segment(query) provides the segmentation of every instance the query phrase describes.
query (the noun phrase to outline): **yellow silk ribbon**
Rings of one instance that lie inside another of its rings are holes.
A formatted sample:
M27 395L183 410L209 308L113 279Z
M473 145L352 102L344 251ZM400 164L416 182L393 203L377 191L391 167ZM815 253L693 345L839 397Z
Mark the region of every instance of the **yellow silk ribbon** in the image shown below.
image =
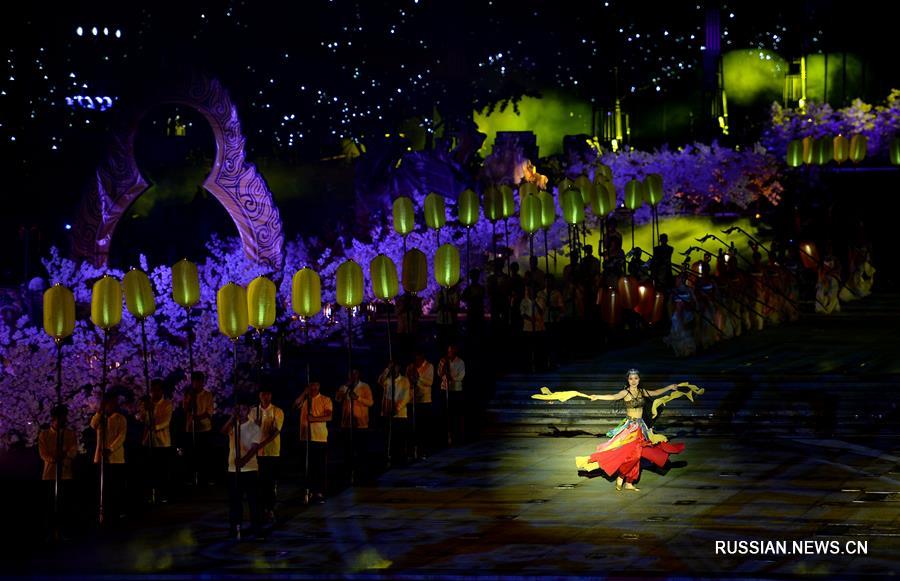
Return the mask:
M660 397L654 400L652 406L652 417L656 417L658 414L658 407L664 406L671 401L681 397L687 397L690 401L694 402L694 395L702 395L705 391L705 390L687 382L683 382L677 385L677 389L673 391L668 395ZM687 388L684 390L679 388Z
M581 397L589 399L592 396L576 391L551 392L548 387L542 387L539 394L534 394L530 397L534 399L546 401L558 401L565 402L575 397Z

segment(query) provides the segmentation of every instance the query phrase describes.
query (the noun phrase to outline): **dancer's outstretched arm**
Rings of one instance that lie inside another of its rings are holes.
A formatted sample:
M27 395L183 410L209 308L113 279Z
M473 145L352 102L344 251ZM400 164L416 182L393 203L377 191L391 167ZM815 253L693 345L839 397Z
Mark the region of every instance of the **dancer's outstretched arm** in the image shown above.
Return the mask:
M605 395L591 395L590 398L593 401L601 400L602 401L615 401L623 399L626 395L626 391L624 389L615 394Z
M650 396L655 397L662 395L670 391L674 390L679 386L676 384L672 384L660 389L652 390L647 392Z

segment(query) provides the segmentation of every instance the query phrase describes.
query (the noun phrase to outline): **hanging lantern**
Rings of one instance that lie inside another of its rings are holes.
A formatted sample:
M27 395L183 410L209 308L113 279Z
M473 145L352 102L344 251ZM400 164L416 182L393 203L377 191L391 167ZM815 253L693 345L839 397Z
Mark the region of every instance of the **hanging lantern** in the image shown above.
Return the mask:
M619 300L622 308L630 310L635 308L638 303L639 298L638 291L638 285L636 279L631 276L623 276L619 278L617 286Z
M804 163L804 142L799 139L794 139L789 142L787 147L786 160L789 167L798 167Z
M347 260L340 265L337 270L336 300L339 305L349 308L358 306L362 302L364 293L363 280L363 273L359 264L352 260Z
M829 136L825 136L816 140L813 147L814 153L814 162L818 165L827 165L833 158L833 139Z
M463 226L470 227L477 223L479 219L479 201L476 192L470 189L466 189L460 194L457 205L458 220Z
M120 281L108 275L104 275L101 279L97 280L92 287L91 306L91 320L99 328L107 330L119 324L122 314L122 291Z
M649 321L652 314L655 292L652 284L647 283L643 283L637 285L637 303L634 309L643 318L648 321Z
M540 191L536 184L532 182L526 182L524 181L519 184L518 191L519 196L520 200L529 195L537 195Z
M581 195L579 191L575 189L569 189L562 194L561 199L561 205L564 219L568 224L573 225L580 223L584 220L584 206L581 199Z
M58 341L70 336L74 332L75 320L75 302L73 292L66 287L58 283L44 292L43 299L43 326L46 334Z
M819 263L819 254L815 243L810 241L801 241L799 244L801 261L804 267L811 270L815 270L818 269Z
M598 176L603 178L606 181L612 181L612 172L610 167L604 164L599 164L595 172L595 183L598 179Z
M837 135L833 141L833 158L839 165L849 158L850 150L850 141L842 135Z
M586 205L590 204L594 196L595 186L586 175L582 174L575 179L575 187L580 191L584 204Z
M814 151L815 139L809 136L802 138L802 148L803 162L808 165L815 163L814 156Z
M859 163L865 159L867 152L867 136L860 134L852 135L850 142L850 147L849 158L855 163Z
M193 263L183 258L172 267L172 286L173 298L176 303L185 308L190 308L199 302L200 298L200 290L197 266Z
M644 188L642 183L636 179L632 179L626 184L625 191L625 205L628 209L633 211L642 206L644 194L643 193Z
M427 195L424 202L424 207L425 219L427 227L436 230L440 229L445 225L446 221L445 202L444 197L433 192Z
M407 292L415 293L423 291L427 285L427 258L423 252L418 249L412 248L404 255L402 265L402 282L404 290Z
M893 165L900 165L900 138L894 138L891 142L889 148L889 153L890 163Z
M263 276L259 276L250 282L247 288L248 312L250 326L257 330L270 327L274 324L276 316L276 287L273 281Z
M370 263L370 276L373 293L379 300L389 300L395 297L399 292L399 283L396 266L390 258L383 254L378 254Z
M222 334L233 340L247 332L249 325L249 319L247 293L243 286L230 282L219 289L216 302L219 329Z
M155 299L148 276L142 270L132 269L124 275L125 298L127 310L134 316L139 319L144 319L154 314L156 309Z
M657 173L652 173L647 175L644 181L644 187L646 196L646 200L651 206L655 206L660 203L663 198L663 179L661 175Z
M541 191L538 195L538 200L540 201L541 215L541 228L548 229L555 223L557 215L556 214L556 206L552 195L546 191Z
M523 231L530 235L539 229L542 225L541 214L541 202L537 196L529 195L522 198L520 206L520 224Z
M322 309L321 298L321 281L319 275L313 270L308 267L298 270L295 274L292 280L292 309L299 316L305 318L309 318L319 313Z
M606 322L609 327L615 327L619 324L621 305L620 307L617 291L609 288L602 296L601 301L601 318Z
M500 186L499 190L500 196L501 216L505 218L512 217L515 213L515 204L514 193L512 189L509 185L504 184Z
M450 244L443 244L437 249L434 259L434 268L435 278L438 283L445 288L449 288L455 285L460 279L460 255L458 249L454 246Z
M651 316L650 319L650 323L653 324L659 323L665 317L666 307L666 301L665 294L659 290L654 293L654 298Z
M484 190L482 203L485 217L491 222L495 222L502 217L502 197L498 189L494 186L490 186Z
M413 202L409 197L401 196L394 200L393 205L393 225L396 232L404 236L412 232L415 226L415 218Z

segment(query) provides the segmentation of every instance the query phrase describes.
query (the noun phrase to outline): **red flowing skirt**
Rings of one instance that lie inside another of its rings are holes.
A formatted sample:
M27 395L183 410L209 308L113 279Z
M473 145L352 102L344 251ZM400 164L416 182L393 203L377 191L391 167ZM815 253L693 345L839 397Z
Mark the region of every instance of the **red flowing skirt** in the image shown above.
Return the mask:
M649 432L643 420L629 420L613 432L612 438L602 445L598 447L596 452L589 457L590 462L598 464L600 469L610 476L621 476L626 482L635 482L640 474L640 461L643 457L657 466L662 467L667 463L670 454L681 453L684 449L684 443L674 444L667 442L660 442L653 444L649 439Z

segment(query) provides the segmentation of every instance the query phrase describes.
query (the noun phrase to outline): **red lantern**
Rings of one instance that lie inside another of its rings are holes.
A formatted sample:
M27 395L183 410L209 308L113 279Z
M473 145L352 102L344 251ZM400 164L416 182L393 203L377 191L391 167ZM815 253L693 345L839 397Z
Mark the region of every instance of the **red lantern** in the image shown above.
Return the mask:
M617 296L617 290L609 289L608 291L603 293L601 307L601 318L611 327L615 327L619 324L621 306L620 305Z
M650 323L653 324L659 323L665 317L666 309L666 301L665 294L660 291L656 291L654 295L653 305L650 318Z
M655 293L652 285L648 283L638 285L638 302L634 309L639 314L646 320L649 320L652 313Z
M626 309L633 309L638 303L638 285L636 279L630 276L623 276L619 278L617 286L621 308Z
M808 241L803 241L799 244L801 260L805 268L813 270L817 269L819 265L819 255L815 243Z

